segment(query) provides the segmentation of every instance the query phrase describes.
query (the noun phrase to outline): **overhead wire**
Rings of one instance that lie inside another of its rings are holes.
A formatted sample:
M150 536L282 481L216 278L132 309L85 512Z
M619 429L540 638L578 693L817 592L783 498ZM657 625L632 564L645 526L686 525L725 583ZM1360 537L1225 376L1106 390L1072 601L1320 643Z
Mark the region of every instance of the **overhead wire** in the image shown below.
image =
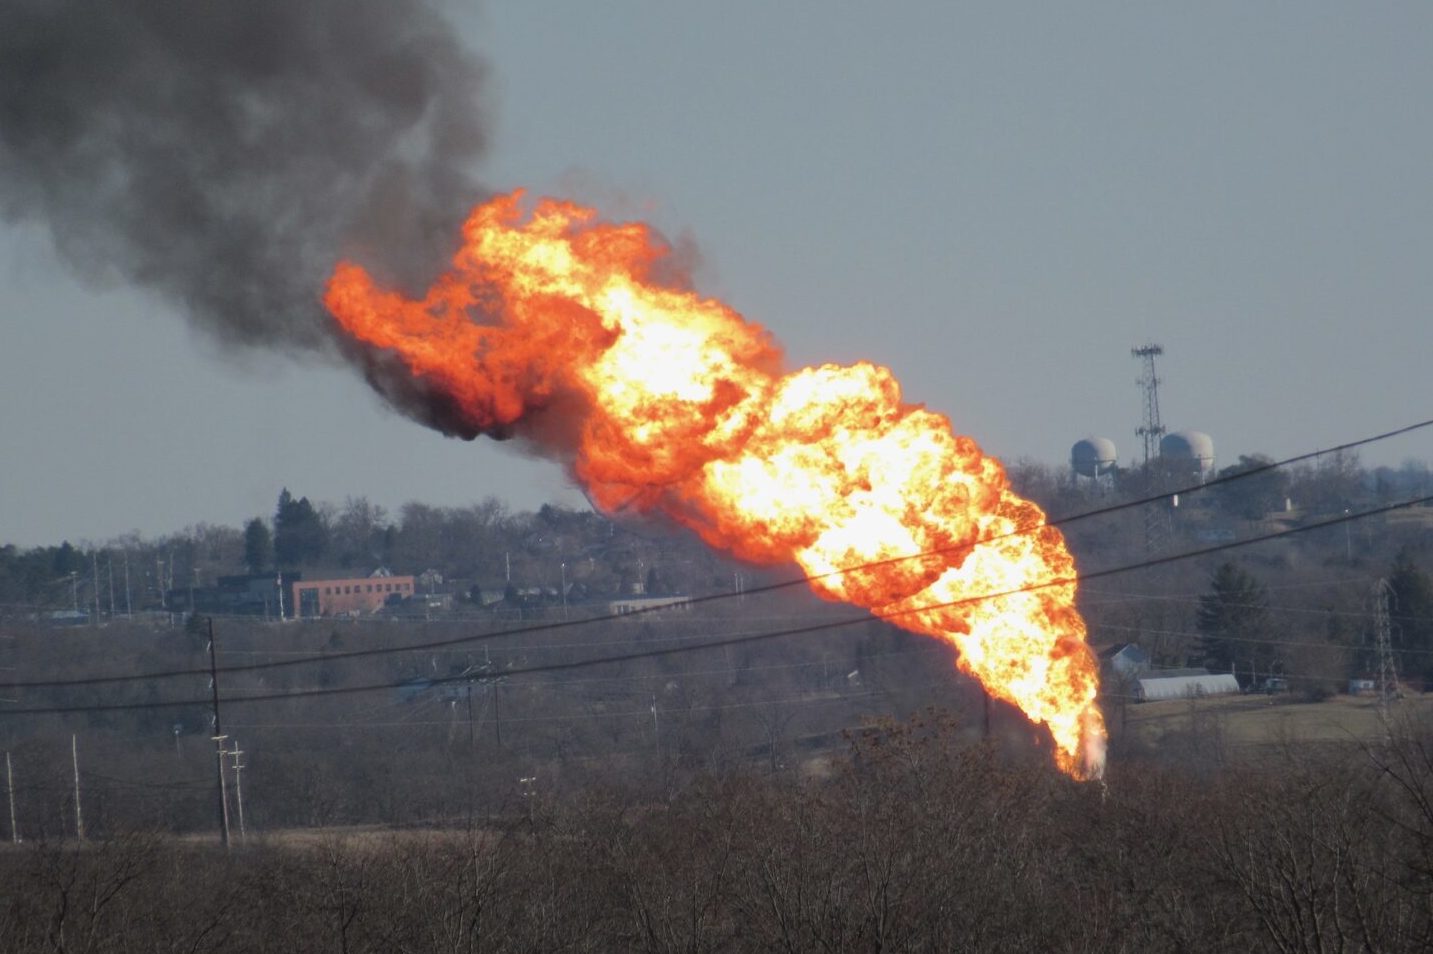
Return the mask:
M1425 503L1433 499L1431 495L1370 510L1344 514L1311 524L1237 541L1230 541L1193 551L1140 561L1136 563L1047 582L1036 588L1070 584L1197 557L1348 522ZM876 618L883 619L1013 595L1030 590L1022 588L1011 591L973 596L945 604L931 604L889 614L869 615L865 613L850 619L832 621L698 644L694 646L602 658L616 660L673 654L690 650L723 646L839 627ZM267 669L313 661L334 661L346 658L426 650L471 642L556 628L572 623L593 623L605 617L597 617L492 633L483 634L402 647L383 647L323 657L239 666L219 671L234 673ZM76 680L53 680L9 684L12 689L67 687L137 681L174 676L207 675L207 670L195 669L111 677L93 677ZM522 672L544 671L537 667L529 667ZM561 669L574 664L558 664ZM169 705L188 704L176 702Z
M1209 598L1209 594L1197 593L1127 593L1117 595L1102 592L1103 599L1083 601L1084 606L1096 606L1116 604L1162 602L1184 604L1198 604ZM1219 605L1241 608L1263 609L1273 613L1310 615L1324 617L1367 618L1368 612L1342 609L1331 606L1297 607L1274 603L1255 603L1221 600ZM1324 588L1376 583L1380 577L1360 577L1335 580L1265 586L1265 590L1275 591L1315 586ZM1399 622L1433 622L1433 617L1409 613L1393 613L1392 618Z
M1194 493L1327 455L1335 454L1433 426L1433 418L1355 440L1275 461L1195 484L1053 520L968 543L883 559L814 575L806 575L749 588L737 593L719 593L685 599L682 604L687 607L741 597L756 596L845 574L968 549L1049 527L1057 527L1163 501L1174 495ZM628 611L560 620L402 646L385 646L222 667L217 672L222 675L278 669L309 664L440 649L593 624L660 612L668 606L637 607ZM208 667L189 668L61 680L37 680L7 684L10 689L29 689L78 687L209 675ZM1317 524L1295 528L1299 532L1347 523L1350 516L1369 516L1426 502L1427 497L1353 515L1347 514ZM1192 554L1210 553L1289 534L1293 529L1269 535L1217 545ZM1147 564L1152 567L1168 560L1156 560ZM1079 579L1096 578L1087 574Z
M1254 645L1310 647L1321 644L1293 639L1282 639L1267 637L1220 635L1217 641ZM1105 629L1132 632L1157 636L1166 636L1196 639L1203 638L1205 634L1183 630L1156 628L1122 625L1105 625ZM1325 641L1321 645L1340 650L1353 651L1365 650L1372 651L1374 647L1333 643ZM1410 648L1397 649L1400 654L1413 655L1433 655L1433 649Z
M954 600L917 606L878 615L864 612L856 616L696 644L652 649L565 662L556 662L502 670L502 677L562 671L762 642L783 637L837 629L874 621L890 621L897 618L1043 590L1189 560L1314 531L1433 502L1433 494L1354 513L1347 513L1304 525L1241 540L1229 541L1175 554L1147 558L1136 562L995 592L983 593ZM76 713L81 712L125 711L207 705L209 699L187 699L74 706L37 706L0 709L0 716ZM401 688L407 680L256 694L225 699L231 703L270 702L306 698L344 695ZM428 678L432 685L479 680L471 674L464 674Z
M684 680L704 677L819 668L829 663L819 659L810 659L799 662L735 666L683 670L679 675ZM505 680L507 676L526 674L517 670L499 669L487 675L472 676L414 677L395 684L394 688L422 691L439 686L463 683L491 686ZM892 657L912 655L926 655L939 656L953 651L954 647L947 643L928 640L921 645L905 648L863 654L863 660L880 660ZM643 683L671 679L672 673L648 674L638 675L598 676L562 680L561 685L564 689L596 683L632 682ZM407 701L397 701L372 707L366 711L371 713L386 709L394 709L415 704ZM230 690L225 692L250 692L261 691L255 689ZM295 692L307 691L308 687L291 689L289 697ZM225 695L225 700L245 697Z
M677 706L659 709L664 713L675 715L697 712L725 711L773 706L808 706L844 703L884 695L883 691L875 689L822 697L799 696L776 699L760 699L737 702ZM430 720L418 722L386 722L380 723L322 722L234 723L233 730L246 730L292 728L399 728L409 726L450 726L453 720ZM633 718L650 717L650 708L643 708L606 712L585 712L556 715L522 716L504 716L504 723L533 723L576 722L599 718ZM930 682L911 687L918 689L943 684L939 682Z

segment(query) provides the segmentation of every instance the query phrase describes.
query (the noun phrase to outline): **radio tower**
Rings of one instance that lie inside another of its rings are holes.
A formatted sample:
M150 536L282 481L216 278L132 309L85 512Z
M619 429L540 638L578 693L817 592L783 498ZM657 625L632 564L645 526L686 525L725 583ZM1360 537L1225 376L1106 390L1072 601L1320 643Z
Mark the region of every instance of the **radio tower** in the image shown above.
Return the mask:
M1144 373L1137 383L1141 388L1144 398L1144 423L1135 431L1143 439L1144 453L1144 462L1147 466L1152 459L1158 456L1159 441L1165 430L1160 421L1158 394L1159 380L1156 375L1155 358L1163 353L1162 346L1151 343L1131 350L1132 356L1141 359L1144 365Z
M1137 383L1143 392L1144 402L1144 421L1136 432L1143 439L1145 476L1152 486L1150 462L1158 457L1160 437L1166 432L1160 421L1158 394L1159 379L1156 374L1155 358L1164 352L1159 344L1149 343L1142 347L1131 349L1131 355L1143 361L1144 373ZM1147 552L1152 553L1162 550L1166 531L1165 515L1158 504L1150 504L1145 507L1145 539Z

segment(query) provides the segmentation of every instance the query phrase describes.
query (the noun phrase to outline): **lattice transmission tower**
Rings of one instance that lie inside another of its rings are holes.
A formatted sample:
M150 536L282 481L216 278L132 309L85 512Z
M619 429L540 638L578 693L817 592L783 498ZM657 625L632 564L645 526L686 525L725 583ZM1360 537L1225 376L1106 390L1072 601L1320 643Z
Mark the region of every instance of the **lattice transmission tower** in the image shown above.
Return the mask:
M1395 591L1386 579L1380 579L1374 586L1374 632L1375 654L1377 658L1377 686L1380 715L1387 718L1391 704L1399 696L1396 660L1391 646L1391 628L1390 603Z

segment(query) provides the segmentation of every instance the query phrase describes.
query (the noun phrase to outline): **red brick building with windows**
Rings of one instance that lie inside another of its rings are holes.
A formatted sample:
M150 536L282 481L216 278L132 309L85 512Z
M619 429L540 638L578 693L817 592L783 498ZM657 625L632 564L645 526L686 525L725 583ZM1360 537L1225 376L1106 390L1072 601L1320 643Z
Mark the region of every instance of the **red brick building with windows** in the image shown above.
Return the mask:
M382 608L390 598L406 599L413 596L415 580L414 576L396 576L381 573L361 578L310 580L292 584L293 614L294 618L313 618L329 616L370 614Z

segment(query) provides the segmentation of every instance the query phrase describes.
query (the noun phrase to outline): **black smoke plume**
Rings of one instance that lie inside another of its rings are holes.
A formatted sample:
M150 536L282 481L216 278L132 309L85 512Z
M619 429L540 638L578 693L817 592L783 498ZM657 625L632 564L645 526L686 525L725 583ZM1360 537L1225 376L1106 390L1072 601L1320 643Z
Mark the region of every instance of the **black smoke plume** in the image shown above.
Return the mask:
M481 65L463 49L443 16L421 0L7 0L0 7L0 214L9 221L42 220L63 257L87 277L138 284L180 305L196 323L228 343L331 350L330 323L319 302L324 281L338 257L357 259L388 281L419 286L444 260L461 216L482 193L471 170L484 145Z

